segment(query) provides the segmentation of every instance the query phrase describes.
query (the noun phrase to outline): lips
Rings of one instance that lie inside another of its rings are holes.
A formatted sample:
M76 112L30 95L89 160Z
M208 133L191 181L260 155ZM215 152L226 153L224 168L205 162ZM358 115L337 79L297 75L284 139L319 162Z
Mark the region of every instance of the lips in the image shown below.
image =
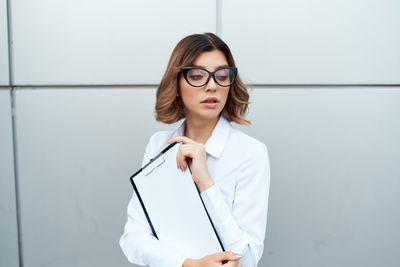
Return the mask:
M205 107L209 109L215 109L219 106L219 102L221 102L215 97L209 97L207 98L200 103Z
M215 97L210 97L208 98L207 98L200 103L219 103L219 100Z

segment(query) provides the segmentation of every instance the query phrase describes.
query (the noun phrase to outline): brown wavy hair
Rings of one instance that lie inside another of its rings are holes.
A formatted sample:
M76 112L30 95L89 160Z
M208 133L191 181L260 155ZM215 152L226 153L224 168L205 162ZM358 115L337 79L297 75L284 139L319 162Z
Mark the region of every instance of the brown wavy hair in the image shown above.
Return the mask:
M205 33L203 34L196 34L190 35L184 38L177 44L172 53L165 73L157 89L156 95L155 116L157 121L170 124L176 122L185 117L182 100L178 97L179 87L179 81L182 67L191 66L198 56L203 52L215 50L219 50L224 53L230 67L236 67L234 60L229 48L226 43L222 41L219 37L212 33ZM222 115L226 117L228 121L233 121L239 124L250 124L251 121L244 119L248 109L249 99L249 95L246 88L238 73L233 84L231 85L226 103L222 111Z

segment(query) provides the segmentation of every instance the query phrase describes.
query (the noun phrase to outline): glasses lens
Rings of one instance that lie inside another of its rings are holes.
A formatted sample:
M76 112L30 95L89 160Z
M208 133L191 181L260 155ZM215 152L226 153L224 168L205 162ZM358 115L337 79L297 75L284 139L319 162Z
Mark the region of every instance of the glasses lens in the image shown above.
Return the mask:
M188 82L192 85L195 86L201 86L205 84L209 76L209 74L205 71L201 69L191 69L189 70L188 70L187 74L186 74Z
M217 82L219 84L222 86L228 86L232 84L235 78L235 74L233 70L231 69L225 68L227 69L221 69L217 71L216 71L215 75L214 75Z

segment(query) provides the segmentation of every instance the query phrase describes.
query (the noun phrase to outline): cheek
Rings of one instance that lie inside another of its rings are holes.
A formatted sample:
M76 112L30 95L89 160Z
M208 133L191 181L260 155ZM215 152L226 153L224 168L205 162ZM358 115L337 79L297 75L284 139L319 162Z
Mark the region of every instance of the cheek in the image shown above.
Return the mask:
M226 101L228 97L229 93L229 89L225 89L225 91L223 91L222 96L226 104Z
M193 99L194 94L194 90L192 90L191 86L185 81L183 77L182 77L179 82L179 94L181 97L185 105L186 104L192 99Z

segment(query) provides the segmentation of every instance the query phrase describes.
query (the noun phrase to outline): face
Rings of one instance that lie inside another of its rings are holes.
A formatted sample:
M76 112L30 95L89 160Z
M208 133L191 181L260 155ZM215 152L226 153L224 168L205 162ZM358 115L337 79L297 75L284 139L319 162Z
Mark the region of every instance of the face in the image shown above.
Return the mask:
M224 107L227 99L230 87L219 86L211 76L208 83L201 87L192 87L184 78L182 74L179 81L179 86L180 90L179 94L183 102L186 120L187 119L213 120L217 118ZM194 62L193 66L201 67L211 72L212 72L221 67L228 66L228 63L223 52L216 50L201 53Z

